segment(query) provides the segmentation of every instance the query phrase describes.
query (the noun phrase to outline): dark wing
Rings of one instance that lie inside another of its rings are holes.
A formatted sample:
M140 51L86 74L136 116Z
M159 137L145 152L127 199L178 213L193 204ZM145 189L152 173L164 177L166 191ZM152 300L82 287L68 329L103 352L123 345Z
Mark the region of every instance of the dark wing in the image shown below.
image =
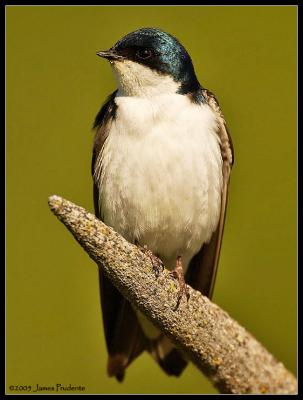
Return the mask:
M119 381L123 380L125 368L129 365L131 361L139 355L144 349L146 345L146 341L136 316L130 304L111 283L102 270L102 265L99 265L99 275L101 304L103 316L103 322L108 353L108 363L107 368L109 376L115 376ZM95 213L98 218L102 219L99 204L99 191L95 176L96 164L100 155L109 132L110 124L115 117L116 107L114 100L116 91L110 95L107 101L102 107L96 117L94 127L97 129L93 147L92 168L92 172L94 183L93 189Z
M217 135L219 136L221 145L221 152L223 163L222 169L223 175L223 183L221 199L221 208L219 221L217 229L213 234L209 243L203 245L201 249L192 259L189 265L186 275L186 282L195 289L200 291L209 298L211 298L213 293L219 258L223 234L227 202L229 178L234 159L234 154L232 141L226 126L226 123L218 102L214 95L208 89L203 89L202 92L207 103L217 115L218 125Z
M185 277L186 282L195 289L200 291L210 299L213 292L221 245L225 218L228 188L230 171L233 163L233 147L231 139L226 126L224 118L215 96L209 91L203 88L202 93L206 101L217 115L218 123L218 135L220 139L221 147L221 151L223 162L223 186L221 200L221 209L219 223L208 244L204 244L200 251L192 258ZM155 353L159 355L157 361L167 373L179 376L187 365L187 361L183 358L181 354L164 335L155 341L154 348ZM161 357L163 353L167 355Z

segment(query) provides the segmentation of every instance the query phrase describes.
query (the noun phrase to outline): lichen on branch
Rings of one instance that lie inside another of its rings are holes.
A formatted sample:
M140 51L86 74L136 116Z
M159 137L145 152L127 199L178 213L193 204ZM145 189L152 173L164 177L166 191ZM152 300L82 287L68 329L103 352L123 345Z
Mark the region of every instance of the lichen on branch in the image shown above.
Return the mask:
M84 209L58 196L50 196L49 205L52 211L69 230L92 259L103 266L105 273L112 282L130 302L138 308L148 319L171 339L174 343L213 383L221 393L242 393L293 394L297 393L297 382L295 377L248 332L222 309L200 293L189 287L189 301L184 295L177 310L176 305L178 293L176 280L165 270L156 278L150 257L142 252L138 247L128 242L120 235Z

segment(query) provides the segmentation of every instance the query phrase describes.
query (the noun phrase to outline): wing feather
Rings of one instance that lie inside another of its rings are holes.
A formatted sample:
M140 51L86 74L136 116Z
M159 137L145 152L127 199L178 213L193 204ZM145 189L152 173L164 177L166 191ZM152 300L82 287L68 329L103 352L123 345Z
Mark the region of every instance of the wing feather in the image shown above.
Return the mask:
M98 265L99 269L99 281L101 305L103 317L103 323L108 353L108 360L107 369L109 376L115 376L119 382L123 380L125 368L129 365L131 361L135 358L143 351L146 346L146 341L136 316L130 304L119 292L103 272L102 265ZM96 179L95 173L98 160L102 152L104 144L108 136L110 123L115 116L116 106L114 100L116 91L109 96L107 101L101 108L94 122L94 128L97 129L93 147L92 166L92 172L94 183L93 189L95 214L99 219L102 219L102 214L99 203L99 188Z
M213 234L209 243L203 245L199 252L193 257L189 265L186 275L186 279L187 283L197 290L201 291L205 295L210 298L212 297L214 288L218 265L221 247L224 228L228 195L228 188L231 170L234 160L234 152L231 137L228 131L224 117L218 102L213 93L206 89L202 89L203 96L207 103L217 115L218 127L217 134L220 140L221 153L223 162L222 167L223 183L221 197L221 206L218 226Z
M210 298L212 298L219 259L225 220L227 202L229 178L234 159L232 140L226 126L224 118L218 102L213 94L206 89L202 89L203 97L217 115L218 125L217 135L219 136L223 163L222 171L223 179L223 184L221 198L221 207L219 221L217 228L213 234L209 243L203 245L200 251L192 258L185 277L186 282L194 288ZM163 334L154 344L155 354L162 355L164 352L165 356L158 356L158 362L167 373L179 376L187 365L187 362L182 355Z

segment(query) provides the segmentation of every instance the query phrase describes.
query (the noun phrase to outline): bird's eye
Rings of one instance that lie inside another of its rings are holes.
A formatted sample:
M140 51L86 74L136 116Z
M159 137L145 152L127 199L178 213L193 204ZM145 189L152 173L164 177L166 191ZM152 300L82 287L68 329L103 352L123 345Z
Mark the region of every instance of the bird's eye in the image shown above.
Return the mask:
M150 58L152 55L152 51L153 50L145 48L147 49L142 49L138 50L136 54L139 59L145 59L143 60Z

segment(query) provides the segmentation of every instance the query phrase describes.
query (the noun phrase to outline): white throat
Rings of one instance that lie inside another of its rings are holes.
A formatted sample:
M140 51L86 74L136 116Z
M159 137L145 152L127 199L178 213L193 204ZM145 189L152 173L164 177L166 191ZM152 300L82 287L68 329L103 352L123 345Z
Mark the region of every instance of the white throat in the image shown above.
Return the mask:
M166 94L166 95L176 93L180 86L180 84L174 81L170 76L161 74L143 65L129 60L123 61L115 61L111 63L119 88L118 95L122 96L151 97Z

